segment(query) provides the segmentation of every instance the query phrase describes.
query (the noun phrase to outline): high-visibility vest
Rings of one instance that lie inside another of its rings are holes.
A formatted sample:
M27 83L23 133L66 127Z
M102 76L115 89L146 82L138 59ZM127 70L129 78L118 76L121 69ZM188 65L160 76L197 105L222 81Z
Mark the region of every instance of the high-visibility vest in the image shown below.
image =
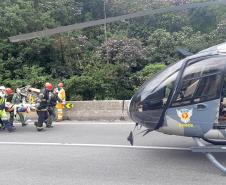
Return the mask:
M64 109L64 106L66 98L66 96L65 91L62 87L58 93L58 97L62 100L62 103L60 103L58 102L56 106L57 109Z
M58 97L64 102L66 100L66 96L65 91L63 88L59 90L61 91L58 92Z
M5 99L4 98L0 98L0 105L6 104L5 103Z
M66 98L65 91L62 87L58 93L58 97L62 100L61 104L59 101L56 105L57 113L57 121L59 121L63 120L63 111L65 103Z

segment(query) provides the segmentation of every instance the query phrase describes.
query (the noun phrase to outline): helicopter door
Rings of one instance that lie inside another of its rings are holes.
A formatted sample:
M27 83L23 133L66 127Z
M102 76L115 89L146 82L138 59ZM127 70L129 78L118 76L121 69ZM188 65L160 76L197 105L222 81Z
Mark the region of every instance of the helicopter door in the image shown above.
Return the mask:
M210 129L212 129L214 123L218 120L218 116L223 79L223 75L225 63L225 59L221 57L216 57L207 58L197 61L190 61L184 71L179 85L179 89L173 98L172 106L166 111L165 120L167 127L170 126L174 133L177 132L182 135L189 136L201 136Z

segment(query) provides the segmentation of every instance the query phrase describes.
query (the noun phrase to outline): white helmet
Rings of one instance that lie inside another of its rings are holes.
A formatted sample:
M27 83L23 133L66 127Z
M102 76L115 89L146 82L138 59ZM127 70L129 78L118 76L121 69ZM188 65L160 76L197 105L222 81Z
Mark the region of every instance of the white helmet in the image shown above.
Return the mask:
M0 86L0 90L5 90L6 89L5 86Z
M1 91L0 92L0 98L5 98L5 93Z

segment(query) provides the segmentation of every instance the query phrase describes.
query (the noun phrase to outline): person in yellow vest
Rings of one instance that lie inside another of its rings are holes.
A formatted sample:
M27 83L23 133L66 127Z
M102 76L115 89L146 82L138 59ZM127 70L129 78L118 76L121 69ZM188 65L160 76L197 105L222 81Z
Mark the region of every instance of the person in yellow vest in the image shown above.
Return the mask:
M11 122L9 122L8 117L5 110L6 108L6 103L5 92L5 88L4 86L0 86L0 122L2 126L1 127L1 128L6 129L10 132L14 131L15 129L15 128Z
M64 87L64 85L61 81L58 85L58 90L57 88L58 92L58 97L61 101L62 102L58 102L56 106L57 112L57 121L59 121L63 120L63 110L65 107L66 95L65 91L63 87Z
M61 102L63 109L65 104L66 98L66 96L65 91L63 87L64 87L64 84L63 83L59 83L58 86L58 97L62 100L62 104Z

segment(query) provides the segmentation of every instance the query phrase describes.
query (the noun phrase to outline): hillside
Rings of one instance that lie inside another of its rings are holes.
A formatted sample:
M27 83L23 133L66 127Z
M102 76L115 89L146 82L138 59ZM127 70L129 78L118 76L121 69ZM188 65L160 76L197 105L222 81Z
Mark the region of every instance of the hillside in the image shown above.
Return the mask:
M226 7L219 6L195 9L174 13L170 13L153 16L148 16L120 22L108 24L107 27L106 39L104 26L98 26L64 34L59 34L51 37L38 39L17 43L9 43L8 37L22 33L27 33L48 28L53 28L62 25L67 25L91 20L95 20L104 18L104 4L102 0L28 0L4 0L0 5L0 76L1 83L8 87L14 88L29 84L36 87L41 88L47 80L56 84L60 79L65 83L68 99L75 100L110 99L128 99L143 82L147 78L171 63L175 62L181 58L176 51L176 48L181 47L188 49L192 52L197 52L207 47L226 41ZM106 0L106 13L107 17L121 15L151 8L167 7L173 5L178 5L192 2L192 0L118 0Z

